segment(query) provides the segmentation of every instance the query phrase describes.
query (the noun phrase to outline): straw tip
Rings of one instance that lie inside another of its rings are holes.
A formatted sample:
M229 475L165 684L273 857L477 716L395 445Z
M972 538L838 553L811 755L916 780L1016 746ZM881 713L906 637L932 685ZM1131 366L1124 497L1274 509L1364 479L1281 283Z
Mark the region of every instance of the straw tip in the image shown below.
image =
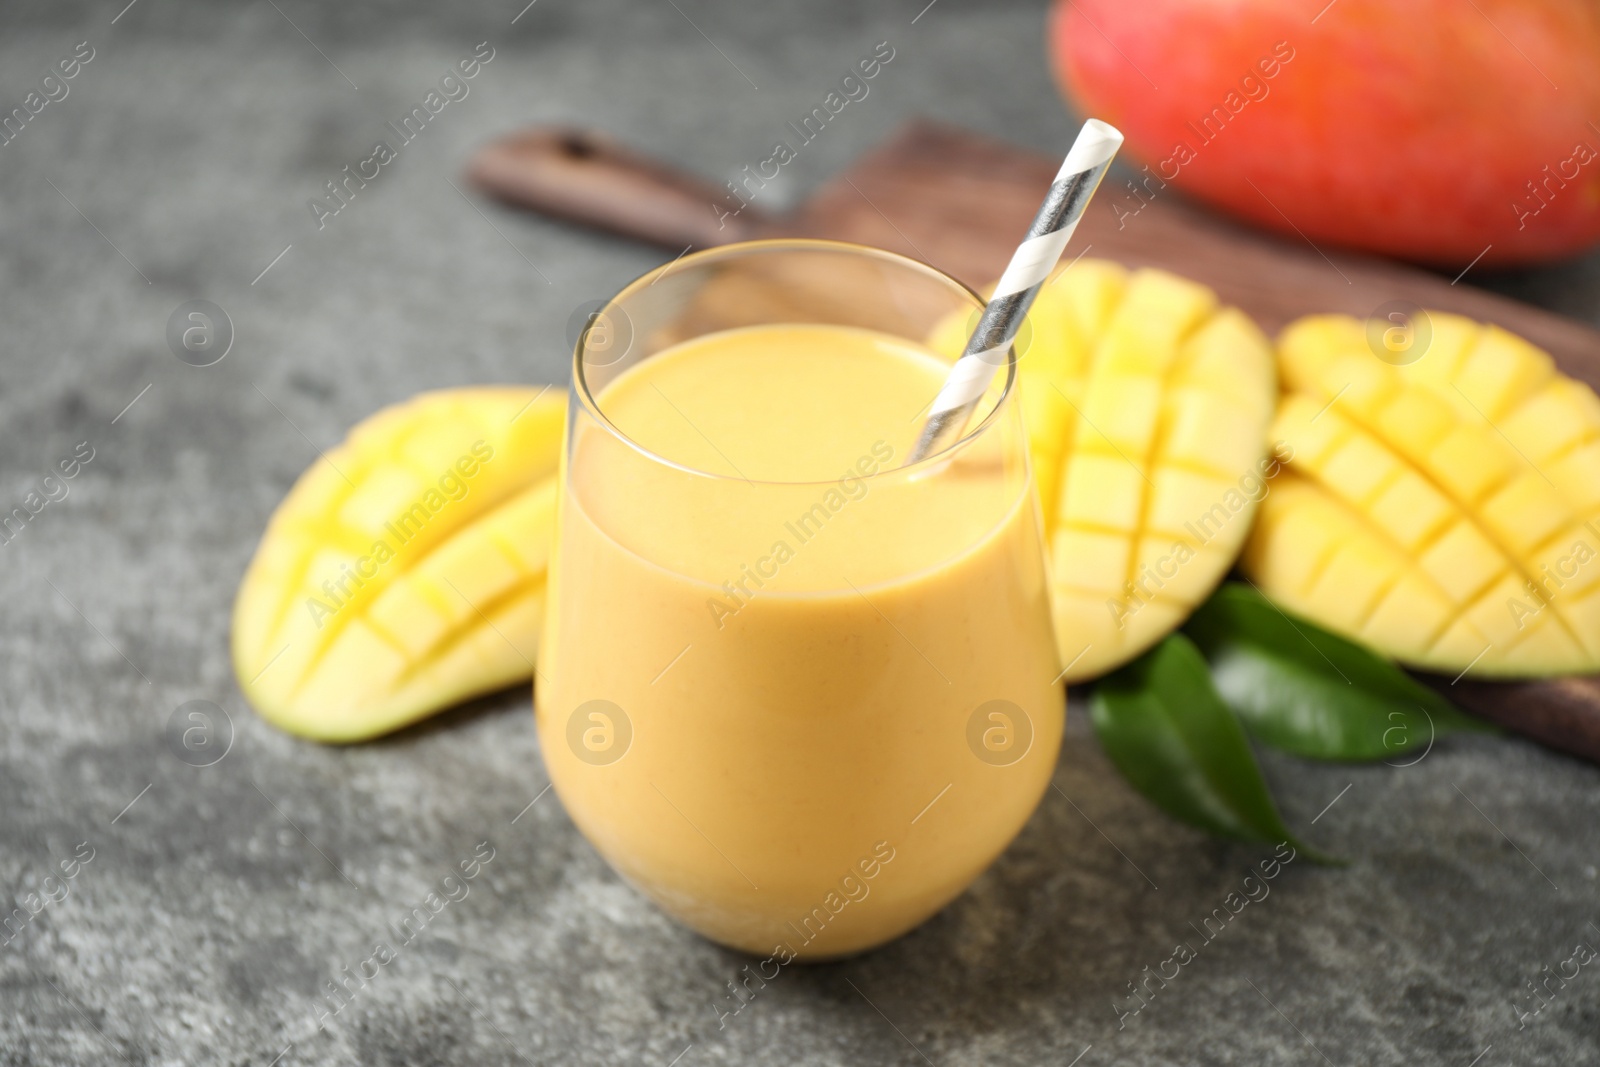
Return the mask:
M1085 122L1079 135L1080 139L1091 137L1102 140L1109 140L1120 146L1125 137L1117 128L1102 120L1095 118L1089 118Z
M1117 153L1124 141L1123 134L1113 126L1099 119L1090 118L1084 124L1072 146L1058 174L1058 178L1085 171L1107 162Z

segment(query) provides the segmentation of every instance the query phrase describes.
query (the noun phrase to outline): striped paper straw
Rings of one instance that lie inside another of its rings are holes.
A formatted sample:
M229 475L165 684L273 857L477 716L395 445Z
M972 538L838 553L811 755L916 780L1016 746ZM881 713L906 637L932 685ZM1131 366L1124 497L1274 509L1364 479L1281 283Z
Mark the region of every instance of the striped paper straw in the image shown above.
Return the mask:
M1036 296L1061 255L1107 169L1123 141L1123 134L1105 122L1092 118L1084 124L1056 176L1026 236L1011 259L960 358L955 362L936 399L908 462L915 464L958 438L1005 357Z

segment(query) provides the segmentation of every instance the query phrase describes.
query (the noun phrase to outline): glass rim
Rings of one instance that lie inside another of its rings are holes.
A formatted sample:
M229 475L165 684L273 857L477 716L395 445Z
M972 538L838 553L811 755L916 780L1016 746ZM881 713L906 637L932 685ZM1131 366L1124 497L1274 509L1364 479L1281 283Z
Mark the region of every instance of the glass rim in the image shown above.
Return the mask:
M987 303L980 294L962 282L925 262L880 248L845 241L809 238L768 238L719 245L688 254L664 267L654 267L634 279L606 301L595 317L599 317L621 301L681 266L750 254L783 251L811 252L832 251L862 256L912 271L972 299L975 309L981 311ZM651 462L699 477L755 485L795 487L834 485L837 478L798 480L749 479L737 475L706 471L668 458L636 441L610 419L591 390L585 372L585 346L590 330L581 331L573 352L572 389L584 410L609 434ZM891 475L912 475L940 465L986 433L996 423L1016 387L1018 358L1014 343L1007 348L1005 379L999 395L983 419L969 428L956 441L917 462L879 470L860 478L865 483Z

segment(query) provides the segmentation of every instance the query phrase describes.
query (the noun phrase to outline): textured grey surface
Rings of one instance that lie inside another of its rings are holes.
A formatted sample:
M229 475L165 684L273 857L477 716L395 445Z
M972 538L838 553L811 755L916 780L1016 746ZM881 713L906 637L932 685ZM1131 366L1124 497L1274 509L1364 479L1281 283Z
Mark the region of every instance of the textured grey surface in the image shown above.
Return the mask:
M9 111L50 64L87 38L96 57L0 156L0 510L8 511L81 440L96 458L0 555L0 905L46 889L59 897L0 947L0 1064L650 1063L1064 1064L1504 1064L1600 1062L1600 973L1587 966L1521 1029L1512 1007L1581 940L1599 945L1600 771L1513 740L1443 744L1410 769L1267 763L1291 820L1355 862L1339 871L1296 862L1120 1030L1114 1005L1132 1005L1126 985L1170 956L1268 850L1219 845L1164 819L1121 784L1074 711L1056 786L1016 844L967 894L914 934L861 960L786 971L719 1030L727 987L746 961L676 928L612 876L549 795L512 821L546 785L524 690L505 693L384 742L339 750L300 742L263 725L244 707L227 665L231 595L266 517L296 474L364 414L427 387L565 377L567 315L660 260L656 253L482 205L483 217L447 184L473 145L527 120L579 119L698 170L722 175L765 156L776 131L881 39L899 51L868 97L785 171L793 198L913 114L930 114L1043 146L1063 144L1072 127L1046 76L1038 5L941 1L911 24L926 1L763 5L555 0L486 4L174 3L112 1L0 8L0 102ZM491 65L321 233L304 203L482 40L497 49ZM320 991L485 840L495 859L320 1033L312 1020ZM195 297L225 306L238 333L228 358L203 370L176 361L163 338L168 314ZM202 769L178 761L162 737L174 708L196 698L223 705L237 734L225 759ZM1495 282L1519 295L1594 319L1600 272L1589 262ZM44 882L82 841L95 851L70 881Z

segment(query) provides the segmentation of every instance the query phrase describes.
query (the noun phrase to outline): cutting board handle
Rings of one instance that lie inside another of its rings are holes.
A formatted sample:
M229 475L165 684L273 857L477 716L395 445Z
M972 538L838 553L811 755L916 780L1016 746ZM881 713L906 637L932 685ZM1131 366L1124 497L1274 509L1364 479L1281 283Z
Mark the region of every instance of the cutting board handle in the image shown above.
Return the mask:
M536 127L496 140L475 152L465 174L477 189L504 202L677 250L689 246L702 248L749 239L769 221L751 206L734 215L728 209L738 203L726 188L632 152L600 133L571 127Z

